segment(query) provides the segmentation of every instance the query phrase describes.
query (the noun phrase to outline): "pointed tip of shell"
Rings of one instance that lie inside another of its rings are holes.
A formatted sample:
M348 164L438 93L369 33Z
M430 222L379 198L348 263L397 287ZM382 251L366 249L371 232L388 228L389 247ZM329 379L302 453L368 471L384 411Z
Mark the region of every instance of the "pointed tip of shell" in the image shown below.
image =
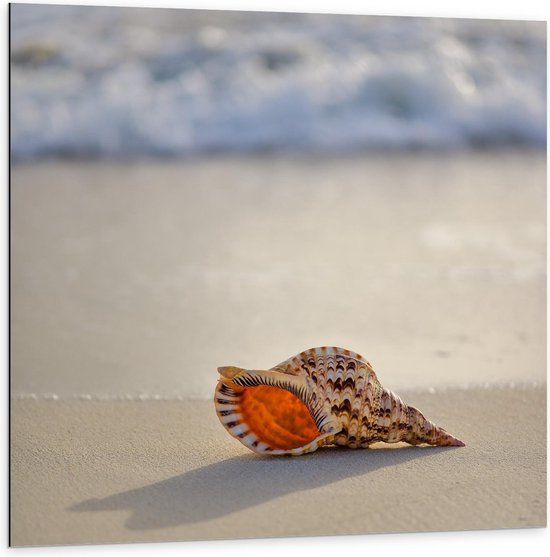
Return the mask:
M464 442L460 440L455 438L450 444L450 446L454 446L461 447L465 446L465 444Z
M445 446L449 446L462 447L466 444L462 441L445 432L445 436L441 439L439 441L436 445Z

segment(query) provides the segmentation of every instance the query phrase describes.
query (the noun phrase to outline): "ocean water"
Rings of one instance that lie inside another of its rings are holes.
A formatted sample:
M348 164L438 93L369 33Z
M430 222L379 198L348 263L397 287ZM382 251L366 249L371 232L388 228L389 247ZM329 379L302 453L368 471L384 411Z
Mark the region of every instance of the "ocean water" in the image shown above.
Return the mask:
M451 148L512 145L546 147L546 24L535 22L231 12L12 4L11 9L11 147L14 160L55 155L124 157L131 156L175 156L208 152L287 151L345 152L366 149L416 148Z

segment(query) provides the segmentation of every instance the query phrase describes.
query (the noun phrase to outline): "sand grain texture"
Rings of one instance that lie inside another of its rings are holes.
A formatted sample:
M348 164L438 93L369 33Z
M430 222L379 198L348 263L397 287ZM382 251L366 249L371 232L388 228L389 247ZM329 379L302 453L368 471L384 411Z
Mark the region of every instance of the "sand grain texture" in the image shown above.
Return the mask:
M17 400L12 403L12 541L14 545L72 544L154 540L177 540L345 534L356 533L538 527L546 526L546 400L544 388L508 388L466 391L450 390L438 393L402 393L404 399L421 408L428 416L465 440L464 449L377 445L375 449L359 450L327 448L303 457L261 457L248 451L226 433L215 416L211 401L49 401Z

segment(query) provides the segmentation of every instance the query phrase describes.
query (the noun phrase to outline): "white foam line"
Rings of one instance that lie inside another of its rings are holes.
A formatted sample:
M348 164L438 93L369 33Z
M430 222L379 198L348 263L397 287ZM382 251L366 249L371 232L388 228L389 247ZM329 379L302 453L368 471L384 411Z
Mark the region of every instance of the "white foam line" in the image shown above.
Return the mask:
M418 387L399 389L391 389L391 390L408 393L424 393L435 394L458 390L461 391L478 390L501 389L514 389L523 390L542 387L546 387L546 381L538 381L512 381L492 383L491 382L473 383L464 383L456 385L445 385L436 387L432 386L428 388L422 387Z
M73 401L77 400L82 401L170 401L184 401L195 400L200 401L211 400L211 396L205 397L178 395L172 395L168 396L157 394L149 394L141 393L136 395L126 394L98 394L100 395L84 394L61 395L50 393L18 393L12 395L11 398L17 400L56 400Z
M103 394L97 395L85 394L62 395L54 393L17 393L10 396L15 400L28 400L73 401L77 400L82 401L196 401L208 401L212 400L212 396L180 395L165 395L140 393L136 395L128 394ZM523 390L541 387L546 387L546 381L535 381L527 382L507 381L509 382L493 383L488 382L453 385L407 388L390 388L397 393L422 393L435 394L458 390L463 391L484 389L482 390L497 389L516 389Z

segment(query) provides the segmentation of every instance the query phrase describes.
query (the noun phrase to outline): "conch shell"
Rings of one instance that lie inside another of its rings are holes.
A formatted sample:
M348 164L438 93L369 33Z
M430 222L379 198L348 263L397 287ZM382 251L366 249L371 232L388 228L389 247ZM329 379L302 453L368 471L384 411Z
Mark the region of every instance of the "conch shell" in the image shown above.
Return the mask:
M300 455L314 451L323 445L333 444L353 448L365 448L376 442L394 443L403 441L413 445L426 444L442 446L465 446L462 442L431 422L417 409L404 403L398 396L381 385L370 363L360 355L349 350L335 347L320 347L307 350L267 370L247 370L236 367L218 367L220 376L215 392L215 406L218 417L229 433L254 452L271 455Z

